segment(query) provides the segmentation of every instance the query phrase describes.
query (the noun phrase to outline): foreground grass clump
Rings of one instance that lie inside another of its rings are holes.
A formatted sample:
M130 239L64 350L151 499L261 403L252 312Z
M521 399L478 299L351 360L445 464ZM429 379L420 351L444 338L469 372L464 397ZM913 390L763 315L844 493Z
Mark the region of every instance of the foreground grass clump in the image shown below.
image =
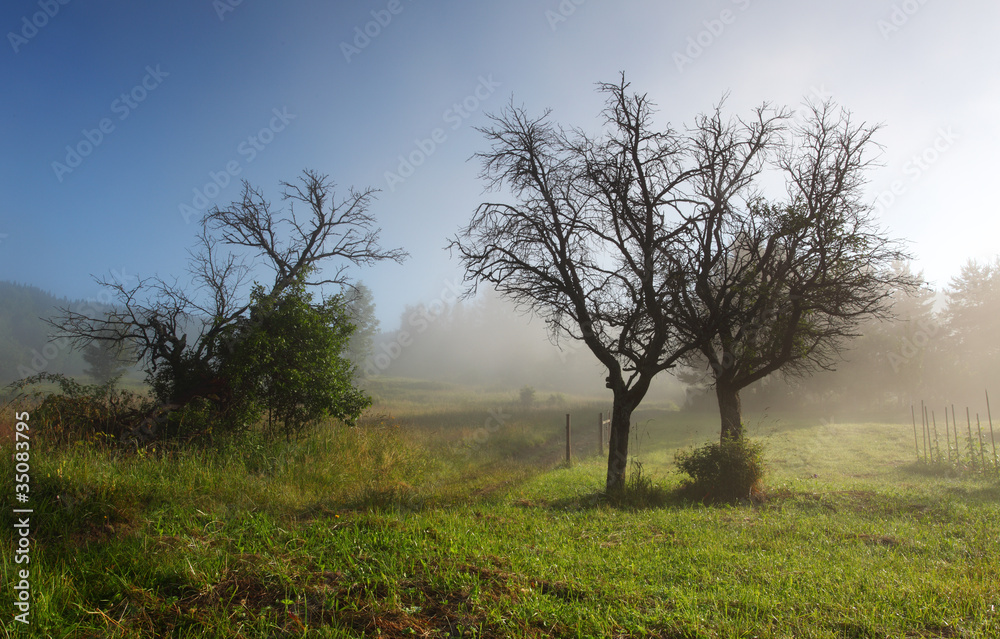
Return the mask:
M674 500L673 492L661 482L657 482L648 473L644 472L642 463L634 458L631 462L631 467L626 476L624 485L618 489L607 492L601 497L612 507L622 509L643 509L663 507L670 503Z
M126 455L90 446L33 449L32 501L35 542L32 553L35 635L59 637L818 637L1000 637L1000 484L989 478L929 476L912 465L912 432L905 426L798 420L768 426L768 500L760 504L709 506L681 499L681 479L670 462L676 451L711 437L717 421L650 409L635 420L650 434L630 475L633 499L617 503L602 493L607 461L574 449L574 464L562 465L561 419L542 410L517 412L492 395L438 404L436 412L414 398L411 410L368 414L356 429L332 425L288 444L252 438L216 449L155 451ZM2 540L3 575L14 571L9 531ZM572 404L565 412L583 415L592 407ZM9 508L0 518L5 531L13 530ZM0 637L17 636L7 623Z

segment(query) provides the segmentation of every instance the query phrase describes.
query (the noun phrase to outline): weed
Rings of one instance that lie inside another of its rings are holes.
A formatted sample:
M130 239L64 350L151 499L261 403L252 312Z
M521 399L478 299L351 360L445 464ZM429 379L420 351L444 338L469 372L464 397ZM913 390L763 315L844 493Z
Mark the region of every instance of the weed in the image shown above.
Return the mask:
M642 509L662 507L670 501L670 491L662 485L654 482L653 478L644 472L642 462L632 457L630 461L630 468L623 486L606 494L607 502L616 508L635 509Z

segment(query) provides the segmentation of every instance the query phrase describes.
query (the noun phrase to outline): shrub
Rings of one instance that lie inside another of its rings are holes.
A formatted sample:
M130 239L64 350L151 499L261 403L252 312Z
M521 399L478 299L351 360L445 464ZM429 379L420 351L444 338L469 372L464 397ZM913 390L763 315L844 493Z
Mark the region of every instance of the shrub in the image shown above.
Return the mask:
M545 402L548 406L557 408L565 406L567 402L566 401L565 396L561 393L551 393Z
M750 498L752 492L756 494L765 471L763 460L763 444L743 438L732 440L728 439L721 443L713 442L691 451L679 451L674 458L679 469L691 478L684 483L684 490L692 497L713 502L730 502Z
M32 419L45 425L43 437L51 444L62 445L83 441L95 443L110 443L121 440L133 429L149 409L150 401L136 393L116 388L117 377L103 384L89 385L82 384L62 374L43 372L11 383L7 388L19 398L33 404ZM55 385L59 390L28 389L45 384Z

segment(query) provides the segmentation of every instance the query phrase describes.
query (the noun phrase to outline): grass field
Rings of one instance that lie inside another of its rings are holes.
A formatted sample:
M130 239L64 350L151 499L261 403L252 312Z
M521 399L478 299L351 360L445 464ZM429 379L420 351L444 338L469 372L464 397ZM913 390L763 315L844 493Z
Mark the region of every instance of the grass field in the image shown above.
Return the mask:
M752 435L764 439L770 468L765 503L718 507L681 501L672 491L681 481L672 466L674 450L715 438L717 417L688 415L652 406L635 414L633 451L663 496L657 508L612 506L601 494L606 462L595 455L598 404L570 396L530 410L515 409L515 393L489 393L424 382L386 380L371 387L379 400L358 428L330 427L292 444L249 441L220 450L154 451L126 457L82 446L50 451L37 438L32 453L32 632L5 617L0 636L105 637L846 637L1000 637L1000 480L932 471L915 462L910 424L832 423L821 419L747 416ZM2 555L5 593L14 576L12 513L8 507L3 514ZM562 463L564 413L570 412L577 427L574 464ZM3 471L4 490L11 495L12 472ZM35 438L44 432L44 424L32 423Z

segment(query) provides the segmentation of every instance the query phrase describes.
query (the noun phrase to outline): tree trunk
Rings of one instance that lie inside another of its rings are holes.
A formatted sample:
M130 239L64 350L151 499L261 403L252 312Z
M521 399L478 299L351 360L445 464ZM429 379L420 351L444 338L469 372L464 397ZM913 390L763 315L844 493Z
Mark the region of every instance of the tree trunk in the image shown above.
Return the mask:
M716 381L716 390L721 419L721 434L720 441L723 442L728 439L735 440L742 438L743 430L741 419L741 405L738 388L723 382Z
M634 406L622 397L616 396L613 403L606 484L606 492L610 492L624 488L627 465L630 428L630 419Z

